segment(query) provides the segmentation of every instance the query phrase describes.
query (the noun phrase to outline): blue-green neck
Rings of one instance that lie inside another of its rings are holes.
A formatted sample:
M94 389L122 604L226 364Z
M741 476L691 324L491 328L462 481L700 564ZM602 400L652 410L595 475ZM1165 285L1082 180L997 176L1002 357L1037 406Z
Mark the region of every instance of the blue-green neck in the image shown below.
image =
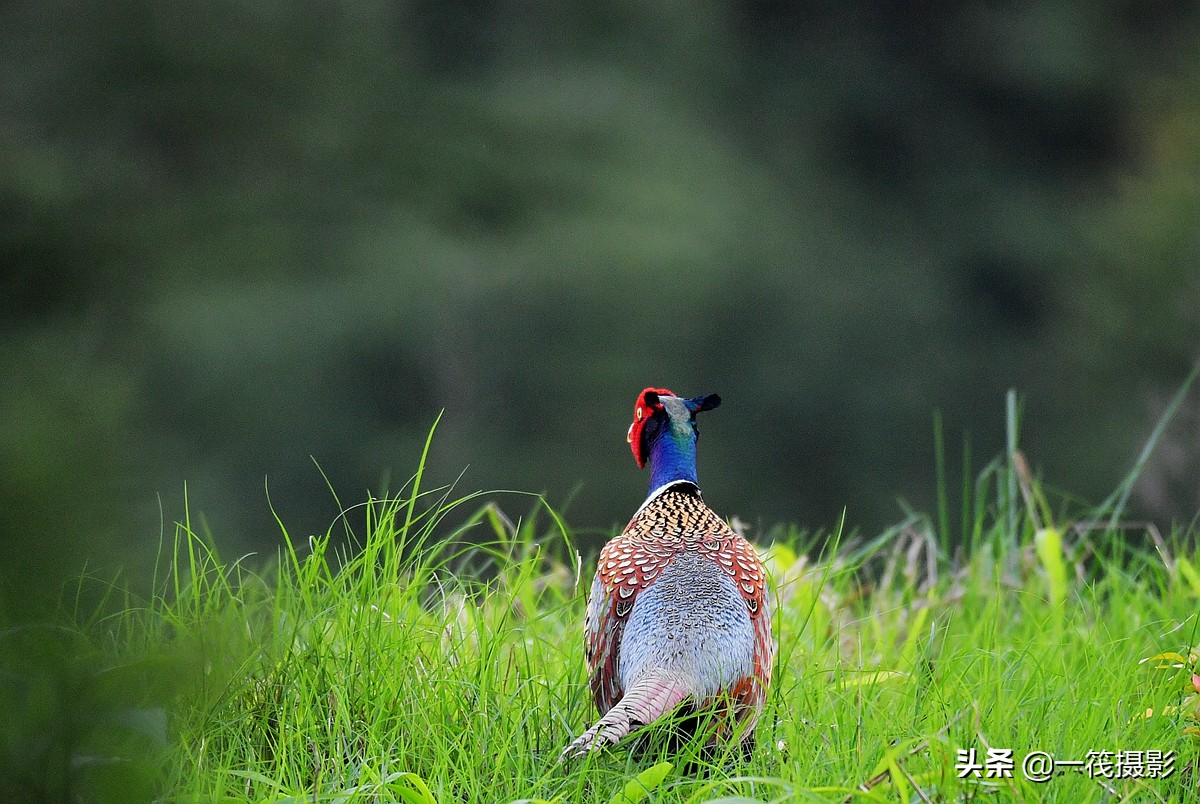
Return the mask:
M696 455L696 439L693 432L680 433L669 427L652 445L649 457L650 479L650 491L652 492L667 484L679 481L688 481L698 486Z

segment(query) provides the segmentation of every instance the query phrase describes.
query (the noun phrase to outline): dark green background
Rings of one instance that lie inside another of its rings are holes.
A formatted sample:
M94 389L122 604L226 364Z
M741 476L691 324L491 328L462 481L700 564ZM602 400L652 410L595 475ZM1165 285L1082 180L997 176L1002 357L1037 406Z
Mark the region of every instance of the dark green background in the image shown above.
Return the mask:
M427 428L444 407L429 478L444 484L469 465L459 487L543 491L579 528L624 522L645 492L624 441L634 396L646 384L723 396L726 404L705 419L700 474L714 507L755 524L832 525L845 507L849 525L871 530L899 517L898 496L926 510L934 498L932 412L942 411L953 466L967 430L980 464L1002 449L1004 390L1015 386L1025 398L1022 443L1048 483L1097 501L1122 477L1200 344L1200 28L1192 3L1159 2L892 3L684 2L632 3L370 2L74 3L19 0L0 5L0 529L6 593L16 602L57 591L56 580L82 566L148 568L161 528L182 515L183 483L225 554L273 550L279 539L263 489L295 533L325 531L337 510L311 455L347 503L399 486L413 469ZM1196 512L1200 409L1191 401L1137 493L1139 512L1164 522Z

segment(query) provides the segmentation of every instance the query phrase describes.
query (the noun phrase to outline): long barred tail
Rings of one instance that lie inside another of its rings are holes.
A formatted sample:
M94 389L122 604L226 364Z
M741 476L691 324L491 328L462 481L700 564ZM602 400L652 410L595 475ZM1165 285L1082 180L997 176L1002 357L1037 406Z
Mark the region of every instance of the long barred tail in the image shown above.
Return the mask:
M566 747L559 758L579 757L617 742L632 732L653 722L672 710L688 696L685 686L678 677L665 671L660 671L642 678L633 684L616 705L611 708L600 720Z

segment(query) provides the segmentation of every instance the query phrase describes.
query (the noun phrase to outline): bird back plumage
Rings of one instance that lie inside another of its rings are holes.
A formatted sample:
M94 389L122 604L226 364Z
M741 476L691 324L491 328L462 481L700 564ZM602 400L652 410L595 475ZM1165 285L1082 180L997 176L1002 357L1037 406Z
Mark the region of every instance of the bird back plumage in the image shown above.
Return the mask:
M696 710L716 706L732 717L733 724L744 724L741 737L748 738L764 700L774 654L764 568L753 548L707 506L694 483L684 481L668 485L649 496L622 533L602 549L588 607L585 642L593 699L603 718L563 752L576 755L615 741L687 700Z

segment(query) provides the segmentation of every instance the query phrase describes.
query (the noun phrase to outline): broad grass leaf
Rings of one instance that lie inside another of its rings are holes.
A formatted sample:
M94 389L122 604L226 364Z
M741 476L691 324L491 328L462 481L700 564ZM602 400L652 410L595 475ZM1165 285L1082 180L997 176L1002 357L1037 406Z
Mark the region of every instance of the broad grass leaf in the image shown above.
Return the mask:
M635 804L644 800L650 792L657 788L669 774L674 766L669 762L662 762L642 771L611 799L609 804Z
M1176 560L1176 567L1179 573L1187 582L1193 596L1200 597L1200 573L1196 569L1186 558L1181 557Z
M437 800L423 779L415 773L407 772L399 774L396 780L387 785L390 790L400 797L405 804L437 804Z

